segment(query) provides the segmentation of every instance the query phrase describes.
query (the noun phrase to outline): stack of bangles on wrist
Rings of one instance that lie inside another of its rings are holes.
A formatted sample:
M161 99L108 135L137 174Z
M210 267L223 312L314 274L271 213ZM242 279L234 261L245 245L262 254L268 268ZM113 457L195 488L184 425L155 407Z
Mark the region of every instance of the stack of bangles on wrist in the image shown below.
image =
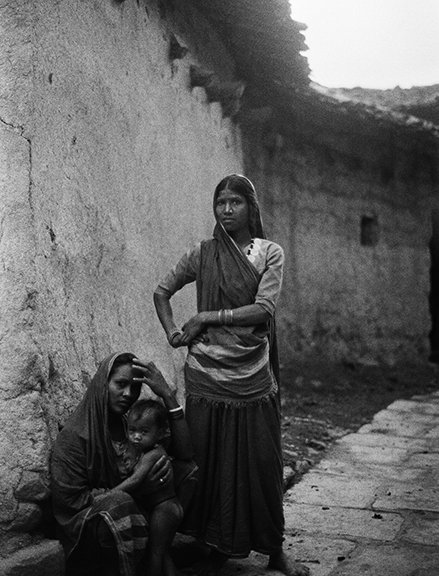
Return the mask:
M231 309L222 309L218 311L218 323L221 324L228 325L232 325L233 323L233 310Z
M167 336L168 342L171 346L173 342L173 341L176 336L181 334L181 330L177 328L175 328L175 329L168 333Z
M168 410L168 416L170 420L175 420L182 419L184 416L184 411L182 406L178 406L178 407Z

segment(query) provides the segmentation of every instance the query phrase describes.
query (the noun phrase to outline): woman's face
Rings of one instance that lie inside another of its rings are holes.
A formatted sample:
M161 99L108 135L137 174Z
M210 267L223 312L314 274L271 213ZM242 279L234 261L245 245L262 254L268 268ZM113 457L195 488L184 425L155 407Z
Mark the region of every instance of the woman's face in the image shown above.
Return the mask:
M217 219L223 226L228 233L232 235L249 228L249 206L245 197L241 194L227 189L225 189L219 192L215 204L215 214Z
M110 411L118 415L123 415L139 397L141 389L141 382L133 382L134 372L131 364L124 364L115 368L108 382L108 406Z

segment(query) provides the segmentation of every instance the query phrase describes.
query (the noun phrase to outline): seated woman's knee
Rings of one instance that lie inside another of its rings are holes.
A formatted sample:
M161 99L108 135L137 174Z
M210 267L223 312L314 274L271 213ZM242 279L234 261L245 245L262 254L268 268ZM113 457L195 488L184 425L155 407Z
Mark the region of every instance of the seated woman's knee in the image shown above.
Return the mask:
M167 518L172 519L176 522L180 522L183 518L183 513L184 515L183 509L180 503L177 499L169 499L157 505L156 510L158 512L161 514L166 515Z

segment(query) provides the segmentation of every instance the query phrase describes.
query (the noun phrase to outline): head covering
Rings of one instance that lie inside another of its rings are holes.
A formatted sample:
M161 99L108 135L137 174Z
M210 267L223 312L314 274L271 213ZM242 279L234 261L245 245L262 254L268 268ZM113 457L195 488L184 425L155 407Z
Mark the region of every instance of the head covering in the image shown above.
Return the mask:
M146 541L146 522L133 498L125 492L108 490L118 485L121 481L108 426L108 382L115 367L130 363L135 356L130 353L117 353L109 356L102 361L83 398L58 435L53 449L51 465L52 497L53 512L57 522L58 534L64 548L69 568L76 574L82 574L91 564L90 552L96 544L91 533L83 530L87 521L92 519L97 515L103 519L114 537L114 543L118 550L120 574L124 576L134 576L138 553L145 549ZM82 534L91 546L85 549L82 544ZM114 414L115 418L125 418Z
M135 355L131 353L124 353L120 352L111 355L104 359L99 366L97 371L89 385L82 400L64 426L63 431L66 436L76 435L81 438L85 447L85 463L90 486L110 488L120 481L119 473L117 468L114 451L112 445L108 425L108 381L113 368L118 364L123 364L131 362ZM72 466L77 465L72 453Z
M255 188L251 181L245 176L238 174L230 174L221 180L215 189L214 193L213 202L214 213L216 218L216 213L215 208L218 196L220 192L226 189L241 194L247 200L249 208L249 229L250 233L253 238L265 238L261 216Z
M223 308L234 308L253 303L256 295L261 275L237 246L221 224L217 221L213 234L213 243L207 242L202 244L202 260L197 278L197 288L198 310L217 310ZM230 174L222 179L216 187L214 192L213 203L214 213L216 217L215 207L218 196L220 192L227 189L243 195L247 200L249 207L249 230L252 237L265 238L261 216L255 188L251 181L245 176L238 174ZM270 347L270 361L273 373L278 383L280 382L279 360L275 320L274 315L267 323L267 328ZM261 326L257 326L257 330L261 330Z

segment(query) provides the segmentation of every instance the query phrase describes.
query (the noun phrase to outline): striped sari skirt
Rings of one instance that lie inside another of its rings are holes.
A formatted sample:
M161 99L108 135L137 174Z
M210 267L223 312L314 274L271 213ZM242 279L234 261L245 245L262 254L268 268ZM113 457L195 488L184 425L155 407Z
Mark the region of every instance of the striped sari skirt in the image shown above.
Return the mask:
M282 547L284 523L283 510L283 484L279 397L277 384L271 372L268 356L268 344L266 340L249 354L248 347L230 346L230 339L219 342L217 338L212 342L196 344L191 347L185 366L186 388L186 416L195 450L195 459L199 467L196 494L184 522L185 532L197 537L220 552L231 557L246 557L251 550L266 554L278 553Z
M102 568L94 565L99 561L99 547L93 540L93 535L87 526L99 517L105 524L113 544L117 551L115 561L119 568L119 576L136 576L138 568L144 557L148 538L148 524L146 516L132 497L123 491L113 491L96 496L84 519L81 530L81 534L75 547L68 558L67 569L67 575L82 576L88 575L93 576Z

